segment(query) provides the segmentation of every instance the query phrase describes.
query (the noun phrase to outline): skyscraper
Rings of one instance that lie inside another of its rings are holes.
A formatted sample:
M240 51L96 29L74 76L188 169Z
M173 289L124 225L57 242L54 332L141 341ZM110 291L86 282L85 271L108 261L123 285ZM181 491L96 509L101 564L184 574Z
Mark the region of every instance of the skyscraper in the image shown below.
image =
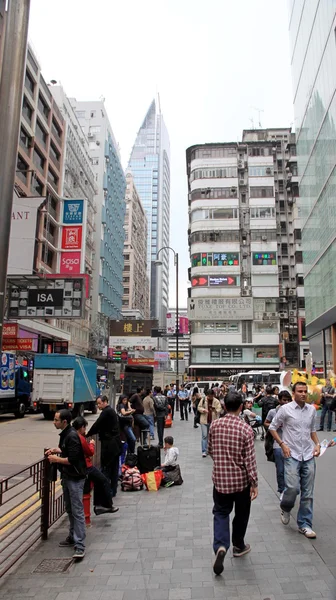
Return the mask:
M307 325L306 329L315 364L327 370L331 367L336 368L336 286L335 268L336 242L335 236L336 224L335 197L336 169L336 95L335 32L336 0L323 1L293 0L289 4L289 24L291 43L291 61L293 82L295 125L297 137L297 155L300 190L300 216L302 220L302 241Z
M134 177L134 182L146 213L148 224L147 251L147 267L150 284L150 316L159 320L161 325L165 324L169 292L169 250L164 250L159 254L163 265L158 268L155 264L158 250L169 245L170 215L170 149L169 138L158 101L153 100L137 135L128 165Z

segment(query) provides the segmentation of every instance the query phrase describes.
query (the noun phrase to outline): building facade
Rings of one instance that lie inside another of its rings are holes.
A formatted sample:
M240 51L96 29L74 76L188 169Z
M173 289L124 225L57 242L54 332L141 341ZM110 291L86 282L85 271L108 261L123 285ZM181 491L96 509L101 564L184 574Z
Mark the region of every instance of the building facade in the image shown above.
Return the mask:
M73 320L69 323L64 321L58 324L71 334L71 344L68 352L88 355L89 347L92 301L93 258L95 250L94 238L95 232L95 206L94 201L96 192L95 179L90 157L88 140L82 130L70 100L66 95L61 85L51 85L50 90L60 110L65 122L65 142L62 175L62 194L63 198L84 199L86 206L86 228L83 252L85 256L85 273L89 278L89 285L90 293L86 301L84 318L79 320Z
M336 370L336 281L334 273L334 260L336 252L336 240L335 235L336 219L334 189L336 178L336 95L335 46L336 0L326 1L291 0L289 4L289 24L291 43L291 60L294 96L295 125L297 140L297 156L300 187L300 199L299 206L302 223L302 244L307 325L306 330L315 364L327 370L331 367Z
M162 248L169 246L170 216L170 149L169 138L158 101L153 100L138 132L128 165L133 175L135 184L147 217L148 229L147 254L147 270L150 283L150 316L159 320L160 324L164 325L167 311L169 294L169 250L162 250L159 257L162 262L162 266L158 267L155 263L158 251Z
M296 250L300 242L296 219L297 173L291 162L295 141L289 129L243 131L242 143L210 144L193 146L187 150L187 167L189 191L189 241L191 262L189 312L191 339L191 374L203 377L224 377L246 369L277 369L285 365L301 366L304 355L304 340L300 340L304 331L304 302L297 300L303 294L300 250Z
M96 219L96 229L94 237L95 250L93 263L92 316L91 326L96 338L102 340L94 351L99 354L107 346L108 338L108 318L117 319L121 317L123 289L123 263L125 204L125 192L126 184L125 177L121 164L119 151L108 117L104 103L100 101L87 101L79 102L72 98L71 103L82 129L83 133L88 137L91 162L95 178L97 193L95 197Z
M125 232L124 253L123 288L122 312L135 310L139 311L142 319L149 319L149 283L147 271L147 218L135 186L133 177L131 172L126 172L126 192L125 197L126 209L124 227Z

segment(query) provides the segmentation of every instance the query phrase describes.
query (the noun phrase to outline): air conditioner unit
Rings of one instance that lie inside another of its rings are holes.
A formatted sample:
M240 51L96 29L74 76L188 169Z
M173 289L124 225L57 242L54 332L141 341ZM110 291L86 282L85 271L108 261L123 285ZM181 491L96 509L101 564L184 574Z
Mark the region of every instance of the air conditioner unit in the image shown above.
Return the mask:
M285 291L281 289L279 291L279 295L280 297L285 295Z
M245 184L245 180L244 179L240 179L239 181L239 185L244 186Z
M279 312L279 317L283 319L286 318L287 314L283 312Z
M267 241L267 236L262 236L261 239L264 243L265 242Z
M291 317L289 319L290 324L291 323L295 323L295 318Z
M244 296L251 296L252 292L252 288L249 286L245 288L244 288L241 293L243 297Z
M243 169L244 167L244 162L242 160L238 160L238 167L239 169Z
M279 299L279 303L283 304L287 302L287 299L284 297L280 297Z
M288 294L290 296L295 296L296 294L296 290L294 289L289 289Z
M91 139L94 137L94 134L90 133L88 133L88 138Z
M295 311L291 310L289 312L290 317L291 316L295 316Z
M271 175L272 173L272 169L270 168L266 168L266 173L267 175Z

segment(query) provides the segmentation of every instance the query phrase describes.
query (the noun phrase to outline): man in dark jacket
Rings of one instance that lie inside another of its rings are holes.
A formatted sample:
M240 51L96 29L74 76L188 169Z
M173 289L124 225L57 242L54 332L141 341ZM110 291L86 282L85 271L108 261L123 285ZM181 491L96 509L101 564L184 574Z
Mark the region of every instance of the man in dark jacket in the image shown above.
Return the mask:
M73 558L82 559L85 555L85 539L86 535L85 520L83 502L83 492L87 469L83 450L79 437L75 429L70 425L73 414L68 410L61 410L55 414L54 422L55 428L61 431L59 447L47 450L46 454L50 463L57 463L61 472L61 479L63 491L65 507L68 514L70 523L69 534L65 540L59 544L62 547L75 546Z
M165 419L168 413L168 399L162 393L161 387L157 386L154 389L154 397L153 397L156 416L158 437L159 443L160 448L163 448L163 439L164 431Z
M268 414L270 410L276 408L278 404L278 400L273 396L273 388L270 384L266 388L266 395L258 401L258 406L262 408L262 417L263 433L260 439L263 441L265 433L264 435L265 428L264 427L264 423Z
M109 404L107 396L104 396L97 399L97 405L101 412L98 418L87 433L87 438L98 433L101 444L101 468L106 477L110 480L113 496L117 494L119 463L119 457L121 453L121 443L118 416L116 412Z
M149 422L144 415L144 411L143 400L146 395L145 391L143 387L138 387L137 392L130 397L130 402L131 406L135 411L133 414L134 423L138 426L140 430L142 435L142 439L141 441L143 444L148 443L149 426Z

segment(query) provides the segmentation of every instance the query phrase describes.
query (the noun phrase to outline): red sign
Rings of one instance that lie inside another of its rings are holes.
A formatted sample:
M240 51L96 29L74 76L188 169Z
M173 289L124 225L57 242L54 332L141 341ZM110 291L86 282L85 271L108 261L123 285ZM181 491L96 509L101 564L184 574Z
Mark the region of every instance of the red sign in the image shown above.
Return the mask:
M208 276L198 276L196 277L192 277L191 283L192 287L204 287L208 286Z
M3 325L3 338L16 338L18 334L18 324L14 323L12 324L8 323Z
M180 317L179 320L179 332L182 334L188 334L189 328L189 322L187 317Z
M5 338L3 341L3 349L4 351L15 350L19 350L24 351L31 350L33 349L33 345L34 339L32 338Z
M81 260L81 252L62 252L61 254L60 269L60 273L64 275L71 274L80 274Z
M128 358L127 363L129 365L145 365L149 366L158 367L158 365L159 363L153 359L147 358Z
M62 232L62 249L68 250L72 249L77 250L81 249L82 245L82 226L71 226L65 227L64 225Z

